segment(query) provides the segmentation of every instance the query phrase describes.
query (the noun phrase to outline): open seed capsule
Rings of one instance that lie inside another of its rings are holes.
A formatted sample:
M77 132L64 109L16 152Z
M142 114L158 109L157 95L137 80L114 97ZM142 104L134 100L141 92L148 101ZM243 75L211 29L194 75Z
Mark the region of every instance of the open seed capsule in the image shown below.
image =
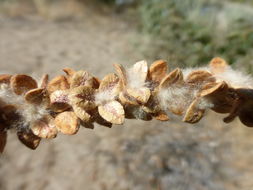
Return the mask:
M9 84L10 82L10 78L11 80L12 75L6 74L1 74L0 77L0 84L5 83L5 84Z
M78 71L76 72L75 72L71 78L70 84L70 88L73 88L81 86L89 86L93 88L98 88L98 85L96 80L86 71Z
M127 83L128 83L127 78L127 76L126 71L122 65L118 64L114 64L114 67L122 83L123 87L126 87Z
M80 124L80 120L78 118L75 114L75 113L70 111L66 111L66 112L61 113L56 116L55 120L55 124L58 130L62 133L68 135L73 135L77 133L79 129Z
M209 66L211 70L212 73L216 73L217 74L222 73L228 69L229 67L226 61L223 59L219 57L215 57L217 58L214 58L210 61Z
M119 102L115 101L112 101L98 107L98 111L102 118L103 118L107 121L113 124L121 124L125 121L124 120L125 115L123 107Z
M48 83L47 88L47 89L49 93L50 94L57 90L65 90L69 89L70 86L66 77L62 75L58 76L54 78Z
M57 135L58 131L55 125L54 119L52 117L48 116L49 117L39 120L36 121L31 124L31 129L34 135L35 135L41 138L55 138Z
M18 95L19 95L23 94L32 89L37 88L37 83L32 77L25 75L15 75L11 77L10 82L11 87L14 92Z
M163 60L159 60L157 61L156 61L150 66L149 71L148 77L149 79L150 80L158 84L159 84L166 75L168 70L167 62Z
M37 89L33 89L27 92L26 93L24 97L24 98L28 103L35 104L41 104L46 97L45 90L42 88L35 88Z
M181 70L177 68L177 69L174 70L170 73L164 78L163 79L160 84L159 87L161 89L166 89L172 85L173 84L179 84L183 83L183 74Z
M23 132L19 131L21 132L17 132L18 139L26 146L31 149L34 150L39 146L41 139L41 138L33 134L31 131L27 132Z
M192 71L187 77L186 80L187 83L194 84L198 85L202 83L212 83L216 81L212 74L207 71L202 70Z
M196 123L203 117L205 110L200 108L199 106L201 99L195 99L190 105L186 111L186 112L183 119L184 122L193 123L191 124Z
M95 98L95 94L96 90L89 86L80 86L73 89L72 88L69 95L70 103L73 107L74 106L80 107L87 111L96 108Z

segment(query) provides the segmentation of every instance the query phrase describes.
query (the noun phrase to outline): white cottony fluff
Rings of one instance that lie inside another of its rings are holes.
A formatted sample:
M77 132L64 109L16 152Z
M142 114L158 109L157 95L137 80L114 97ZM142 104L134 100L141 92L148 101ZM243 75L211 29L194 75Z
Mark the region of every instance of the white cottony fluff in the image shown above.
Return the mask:
M97 105L101 105L114 100L115 98L115 97L110 90L105 90L107 91L98 92L95 96L95 101Z
M207 71L213 74L217 81L218 82L224 81L232 87L237 88L252 88L253 86L253 81L252 77L240 71L237 71L233 70L233 68L229 66L227 66L227 68L223 71L225 72L217 73L213 73L211 72L211 68L207 67L203 67L187 68L182 70L184 77L185 80L189 74L193 71L200 70Z
M196 92L194 90L184 86L180 85L172 85L172 86L166 89L160 89L162 90L158 93L158 97L160 104L161 108L166 111L169 109L169 110L173 109L173 110L177 109L184 110L188 107L193 100Z
M242 87L247 88L252 88L253 86L253 82L252 78L248 75L242 72L233 70L231 67L228 67L225 71L225 72L214 74L215 78L219 81L224 81L226 82L233 87L238 88Z
M4 84L1 84L0 87L0 100L6 104L11 104L16 106L18 114L20 115L22 119L19 123L15 124L15 127L21 127L17 130L19 130L25 126L29 126L30 123L34 122L43 118L47 115L48 115L48 110L46 110L46 107L41 105L39 106L28 103L25 101L23 96L19 96L14 93L13 92L8 85Z
M127 76L127 80L128 84L127 85L132 88L136 88L137 89L145 86L146 85L146 81L147 71L148 68L144 66L147 65L146 61L141 61L139 62L138 62L132 67L128 69L127 70L126 72ZM137 64L139 65L136 65Z

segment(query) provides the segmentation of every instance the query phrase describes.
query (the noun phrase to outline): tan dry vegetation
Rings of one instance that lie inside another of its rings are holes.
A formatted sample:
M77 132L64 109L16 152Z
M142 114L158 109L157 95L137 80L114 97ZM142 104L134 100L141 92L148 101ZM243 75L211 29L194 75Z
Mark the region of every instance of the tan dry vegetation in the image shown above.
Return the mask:
M124 126L115 126L110 129L96 126L95 130L81 129L78 134L72 137L61 135L56 139L44 141L37 150L31 151L20 144L14 134L9 136L8 143L5 153L0 157L0 189L6 190L35 189L89 189L142 190L146 189L199 190L209 190L238 189L247 190L253 187L252 177L253 173L252 157L253 153L251 141L253 130L242 126L238 120L228 125L221 122L221 116L211 113L204 119L193 127L175 120L163 123L155 121L144 122L127 120ZM1 40L0 44L1 72L16 73L25 73L40 76L44 73L55 75L60 73L60 68L71 67L75 69L84 69L101 77L112 71L112 63L121 63L127 66L142 58L131 45L131 40L138 35L127 24L112 16L102 16L93 15L81 21L67 22L60 22L46 21L38 17L31 17L11 19L4 17L0 18L0 32Z

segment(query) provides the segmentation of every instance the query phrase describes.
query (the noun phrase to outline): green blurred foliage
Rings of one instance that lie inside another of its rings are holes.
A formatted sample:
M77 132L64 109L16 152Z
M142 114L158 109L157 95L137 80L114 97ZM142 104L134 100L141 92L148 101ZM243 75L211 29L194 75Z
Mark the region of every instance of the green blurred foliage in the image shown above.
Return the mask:
M174 65L181 66L195 66L208 63L213 56L222 56L231 64L239 62L245 66L247 66L247 71L252 72L253 68L250 62L252 57L253 47L253 9L229 2L210 0L212 1L202 0L170 0L166 1L162 0L143 0L140 8L141 22L142 28L144 33L152 34L152 43L145 49L144 53L151 58L162 58L167 57Z
M115 2L115 0L98 0L96 1L101 2L107 4L114 4Z

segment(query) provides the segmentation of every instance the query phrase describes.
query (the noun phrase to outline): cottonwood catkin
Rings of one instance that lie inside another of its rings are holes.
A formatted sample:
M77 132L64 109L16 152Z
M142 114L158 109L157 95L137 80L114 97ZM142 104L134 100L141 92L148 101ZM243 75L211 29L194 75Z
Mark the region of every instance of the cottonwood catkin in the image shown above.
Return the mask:
M49 81L48 75L44 75L39 83L30 76L21 74L13 75L4 74L0 75L0 152L3 152L6 142L8 129L15 129L19 139L23 144L32 149L36 149L42 138L55 138L58 132L69 135L73 135L77 133L80 126L93 129L95 123L109 128L113 125L120 125L124 123L125 119L132 119L170 121L170 114L180 115L183 121L189 123L196 123L203 117L206 110L211 109L216 112L229 114L223 122L232 122L237 115L241 122L248 127L253 127L253 83L251 77L247 76L240 72L234 70L222 59L217 57L211 60L207 67L195 68L190 68L181 70L177 68L169 72L168 64L162 60L155 61L149 68L146 61L141 61L136 63L130 68L126 69L120 64L113 65L117 74L113 73L107 75L101 80L84 70L79 71L75 71L69 68L62 69L66 74L57 76Z

